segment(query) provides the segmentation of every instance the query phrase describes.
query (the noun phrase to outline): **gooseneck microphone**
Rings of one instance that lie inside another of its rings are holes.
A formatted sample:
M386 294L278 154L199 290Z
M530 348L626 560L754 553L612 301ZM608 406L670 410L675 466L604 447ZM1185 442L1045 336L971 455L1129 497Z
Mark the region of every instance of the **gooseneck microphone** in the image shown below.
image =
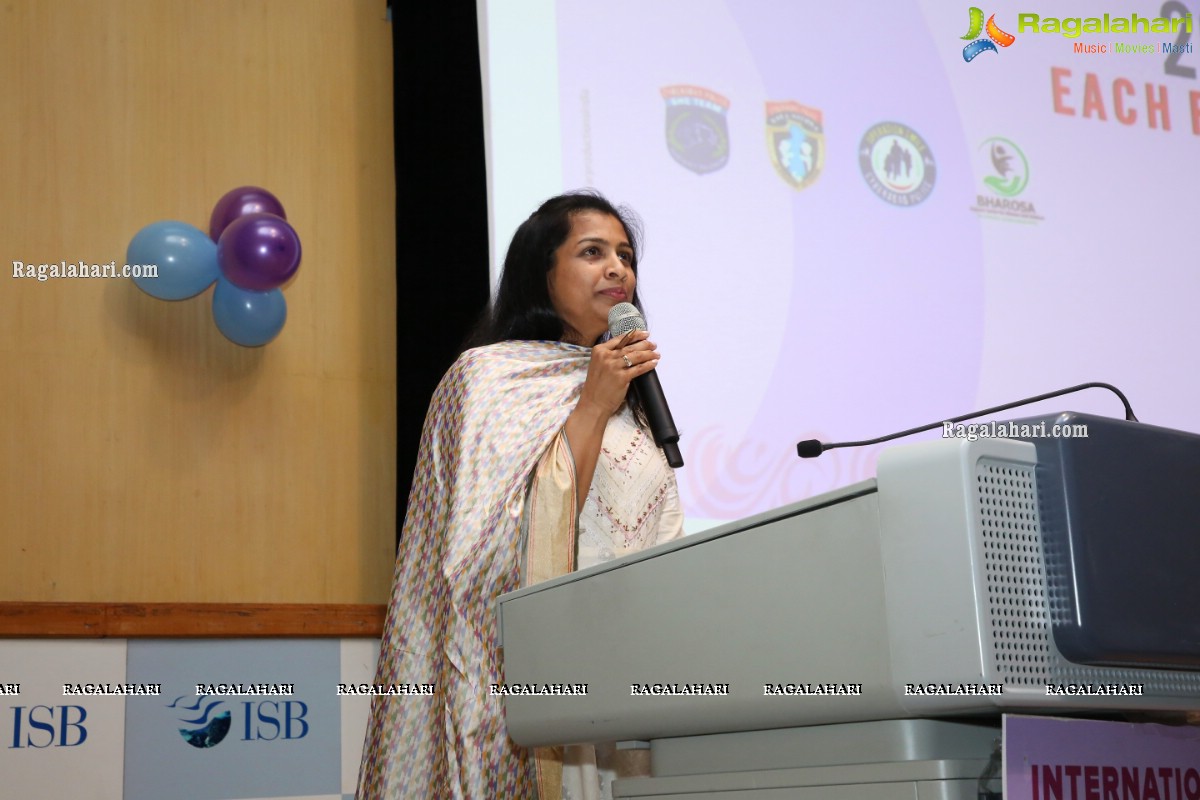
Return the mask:
M802 458L814 458L831 449L872 445L881 443L941 427L948 423L956 423L1075 392L1090 388L1104 388L1114 393L1121 401L1125 410L1125 419L1129 421L1138 421L1129 402L1123 393L1111 384L1099 382L1090 382L1020 400L936 422L869 440L839 443L824 443L813 439L801 441L797 445L798 456Z
M684 463L678 446L679 434L675 426L658 377L654 369L633 379L632 384L644 408L655 444L662 449L668 464L673 468L683 467ZM635 330L648 330L645 321L639 310L632 303L622 302L612 306L608 318L611 337L617 338Z

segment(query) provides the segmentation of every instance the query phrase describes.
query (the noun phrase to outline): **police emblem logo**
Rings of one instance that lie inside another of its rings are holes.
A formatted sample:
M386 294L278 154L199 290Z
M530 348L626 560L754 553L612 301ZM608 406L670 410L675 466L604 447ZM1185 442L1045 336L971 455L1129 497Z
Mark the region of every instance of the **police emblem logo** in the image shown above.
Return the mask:
M766 106L766 140L772 163L776 171L789 185L798 190L806 188L816 181L822 170L824 162L824 141L822 112L791 101L777 102L767 101Z
M928 145L919 134L907 126L897 122L884 122L871 127L863 136L859 146L860 169L869 188L884 201L899 206L912 206L920 203L932 193L937 177L936 162Z
M661 88L660 92L666 104L666 137L668 149L675 161L697 174L704 174L718 170L728 163L730 149L727 118L730 101L721 95L705 88L687 85L675 85Z

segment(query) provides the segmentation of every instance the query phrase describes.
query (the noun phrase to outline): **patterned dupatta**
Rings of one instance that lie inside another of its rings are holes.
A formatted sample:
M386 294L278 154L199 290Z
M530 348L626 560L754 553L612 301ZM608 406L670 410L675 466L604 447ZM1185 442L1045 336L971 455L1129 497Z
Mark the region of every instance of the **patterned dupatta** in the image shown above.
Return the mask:
M425 423L401 541L375 682L379 685L436 683L435 694L380 696L373 698L359 779L358 800L558 800L561 794L561 763L553 752L539 749L536 758L507 738L500 697L489 696L489 686L503 681L495 624L495 598L521 584L537 582L574 569L575 497L573 467L560 431L578 399L590 356L590 349L549 342L505 342L465 352L442 379L433 397ZM528 495L532 504L526 553L520 553L520 527Z

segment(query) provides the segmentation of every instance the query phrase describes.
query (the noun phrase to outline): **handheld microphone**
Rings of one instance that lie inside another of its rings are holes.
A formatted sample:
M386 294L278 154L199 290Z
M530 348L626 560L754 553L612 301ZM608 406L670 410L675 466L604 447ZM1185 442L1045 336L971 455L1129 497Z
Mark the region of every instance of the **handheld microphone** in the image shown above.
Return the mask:
M837 448L873 445L940 427L947 423L956 423L1017 407L1090 388L1102 388L1112 391L1121 400L1128 421L1138 421L1129 402L1123 393L1111 384L1099 382L1091 382L1015 401L941 421L936 422L869 440L839 443L823 443L814 439L801 441L797 445L797 455L802 458L816 458L826 451Z
M669 465L673 468L683 467L684 463L678 446L679 434L675 426L658 377L655 370L633 378L632 384L645 411L655 444L662 449ZM639 310L631 303L623 302L613 306L608 317L611 337L619 337L635 330L647 330L646 323Z

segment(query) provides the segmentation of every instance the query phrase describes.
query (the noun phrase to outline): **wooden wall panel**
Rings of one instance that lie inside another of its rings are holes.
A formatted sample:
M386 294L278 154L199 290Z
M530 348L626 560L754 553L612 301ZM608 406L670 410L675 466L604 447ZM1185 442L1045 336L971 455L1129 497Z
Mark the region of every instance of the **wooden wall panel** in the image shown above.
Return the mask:
M387 596L395 534L395 199L393 166L391 30L383 0L0 0L0 499L0 601L295 603L382 603ZM303 262L285 291L289 319L279 338L262 348L246 349L225 341L211 320L211 289L190 301L164 302L144 294L126 279L12 279L11 262L123 262L130 237L149 222L176 218L206 230L212 206L225 191L244 184L264 186L280 197L303 244Z
M170 603L136 604L106 603L24 603L0 601L0 638L28 639L33 638L237 638L306 637L380 638L385 620L387 606L358 604L204 604Z

